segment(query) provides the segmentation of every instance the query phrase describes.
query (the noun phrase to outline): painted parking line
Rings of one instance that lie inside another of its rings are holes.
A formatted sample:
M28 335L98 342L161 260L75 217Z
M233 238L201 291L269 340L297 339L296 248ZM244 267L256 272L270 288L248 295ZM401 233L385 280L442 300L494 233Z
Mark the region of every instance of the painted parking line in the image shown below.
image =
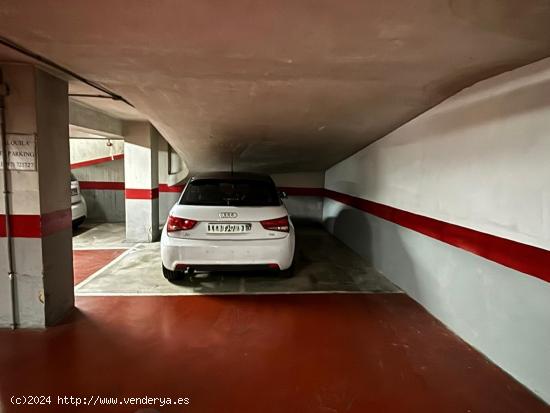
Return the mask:
M76 294L80 288L81 288L87 284L102 273L120 261L129 254L136 250L141 244L139 243L128 249L105 266L101 268L74 287Z
M73 250L73 261L74 283L76 285L80 284L80 283L123 253L127 249L94 249L92 250Z
M131 248L135 245L133 244L130 245L126 244L116 244L112 245L104 246L99 245L95 246L88 246L84 245L80 246L73 246L73 251L92 250L105 250L122 249L126 250Z

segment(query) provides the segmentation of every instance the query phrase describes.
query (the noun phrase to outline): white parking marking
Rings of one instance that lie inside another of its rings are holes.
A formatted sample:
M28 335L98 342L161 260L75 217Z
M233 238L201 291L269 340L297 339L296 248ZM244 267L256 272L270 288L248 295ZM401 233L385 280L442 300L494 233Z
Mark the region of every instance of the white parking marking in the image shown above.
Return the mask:
M123 249L125 250L133 248L133 244L132 246L126 245L110 245L108 246L92 246L88 247L88 246L73 247L73 251L98 250L108 250Z
M127 255L137 249L140 245L139 243L128 249L105 266L101 268L81 282L74 287L75 295L79 288L83 287L103 272L121 260Z

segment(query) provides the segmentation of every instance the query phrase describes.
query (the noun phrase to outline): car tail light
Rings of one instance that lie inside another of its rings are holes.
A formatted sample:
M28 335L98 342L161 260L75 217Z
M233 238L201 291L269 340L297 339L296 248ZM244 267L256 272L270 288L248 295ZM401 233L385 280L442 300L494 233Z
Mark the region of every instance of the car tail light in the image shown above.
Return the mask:
M169 216L167 223L167 232L172 232L184 230L190 230L196 225L197 221L185 218L181 218L172 216Z
M261 221L261 225L267 230L286 232L289 232L289 221L287 216L284 217Z

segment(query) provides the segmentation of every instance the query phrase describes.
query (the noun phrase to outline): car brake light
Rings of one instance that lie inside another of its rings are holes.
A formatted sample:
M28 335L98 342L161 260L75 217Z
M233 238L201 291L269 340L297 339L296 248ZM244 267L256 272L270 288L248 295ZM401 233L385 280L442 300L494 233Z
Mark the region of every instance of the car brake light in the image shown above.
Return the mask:
M172 232L184 230L190 230L196 225L197 221L185 218L181 218L172 216L169 216L167 222L167 232Z
M289 232L289 221L287 216L284 217L261 221L261 225L267 230L286 232Z

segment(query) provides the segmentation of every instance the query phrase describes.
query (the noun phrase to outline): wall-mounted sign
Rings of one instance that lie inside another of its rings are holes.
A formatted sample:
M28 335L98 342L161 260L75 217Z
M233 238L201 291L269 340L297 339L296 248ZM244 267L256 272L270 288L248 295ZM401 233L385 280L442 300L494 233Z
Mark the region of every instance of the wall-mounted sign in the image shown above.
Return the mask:
M6 149L8 169L11 170L28 171L32 171L36 170L36 151L35 136L31 135L7 134L6 139ZM4 168L3 163L2 149L0 146L0 168Z

